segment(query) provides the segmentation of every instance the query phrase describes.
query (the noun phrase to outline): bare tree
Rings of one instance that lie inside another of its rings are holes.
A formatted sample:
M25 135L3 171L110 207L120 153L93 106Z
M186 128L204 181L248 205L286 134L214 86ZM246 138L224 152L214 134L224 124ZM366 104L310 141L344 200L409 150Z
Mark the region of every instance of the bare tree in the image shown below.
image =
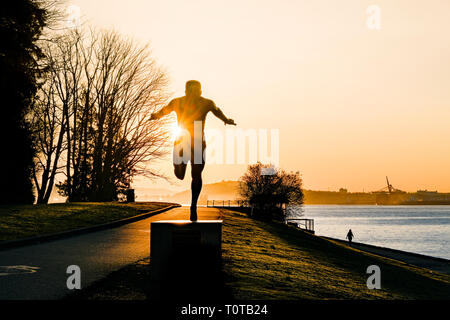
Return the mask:
M85 75L91 79L91 86L83 99L91 102L86 104L93 107L93 120L94 136L92 150L92 172L89 199L95 201L106 201L116 199L118 191L128 187L128 183L132 176L139 174L150 176L156 176L155 172L145 169L144 165L153 159L163 157L163 148L167 140L167 131L163 123L150 121L151 112L166 102L166 96L163 90L167 83L167 79L165 75L150 56L148 46L137 46L132 41L124 39L115 32L102 32L98 38L93 37L94 43L89 46L94 49L95 64L91 72Z
M42 84L36 98L35 106L31 112L32 122L34 128L35 146L38 152L35 162L34 175L35 186L38 192L37 203L48 203L55 181L56 175L62 171L63 166L60 161L70 142L70 135L67 135L69 121L73 116L74 105L76 104L78 87L81 80L81 72L77 69L72 67L79 62L77 51L81 38L78 32L70 32L72 33L60 36L54 36L51 41L42 43L41 47L44 56L41 62L45 71Z
M48 203L58 170L61 169L58 165L60 157L65 148L63 147L64 135L65 117L62 108L63 104L58 101L59 97L55 89L55 80L50 72L44 84L39 90L39 94L34 107L31 112L32 121L31 121L34 132L35 148L38 152L35 158L35 165L33 169L33 176L38 195L37 198L37 203Z
M38 165L42 173L42 182L37 185L39 191L53 185L49 181L45 184L44 180L58 172L60 160L64 161L66 180L58 186L62 194L67 195L70 201L109 201L117 199L118 194L128 187L132 177L138 173L152 178L160 175L156 172L147 168L146 164L165 155L164 148L168 139L166 120L150 121L150 114L166 102L165 88L167 79L164 73L150 56L148 46L140 46L114 32L103 32L72 30L52 44L48 54L51 75L43 89L41 114L57 115L46 117L53 121L35 121L49 130L41 131L42 137L38 136L41 141L52 140L55 147L51 148L51 143L41 143ZM53 165L50 173L48 162ZM50 99L52 95L58 97ZM57 139L54 132L58 132ZM61 143L59 137L63 136Z

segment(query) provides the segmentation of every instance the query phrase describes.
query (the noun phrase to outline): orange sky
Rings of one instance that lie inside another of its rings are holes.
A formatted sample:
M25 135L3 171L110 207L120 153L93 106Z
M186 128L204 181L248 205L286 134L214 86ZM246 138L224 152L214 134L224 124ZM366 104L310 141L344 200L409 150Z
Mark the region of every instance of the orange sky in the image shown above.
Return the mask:
M370 191L383 188L387 174L395 188L410 191L425 189L450 192L450 19L450 0L386 0L380 1L348 0L342 1L330 0L226 1L204 0L155 1L143 0L68 0L80 8L84 20L96 26L111 27L142 42L150 42L154 56L166 69L171 79L170 90L175 96L183 94L185 80L196 79L202 82L204 95L212 100L243 129L280 129L280 166L289 170L299 170L303 175L305 187L310 189L335 190L343 186L352 191ZM205 170L205 183L239 178L246 166L234 165L209 165ZM366 25L366 7L376 3L381 9L381 31L369 30ZM206 127L224 129L221 121L209 115ZM137 186L166 187L170 185L138 179ZM171 157L157 167L172 177ZM176 182L171 188L187 188L191 182Z

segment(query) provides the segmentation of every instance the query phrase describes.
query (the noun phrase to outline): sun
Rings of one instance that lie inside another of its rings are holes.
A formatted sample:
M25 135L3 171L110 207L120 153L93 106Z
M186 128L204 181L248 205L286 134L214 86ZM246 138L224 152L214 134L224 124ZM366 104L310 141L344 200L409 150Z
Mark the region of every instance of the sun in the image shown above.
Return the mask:
M180 137L182 133L182 128L180 127L175 123L174 123L171 129L171 137L172 135L173 139L176 139Z

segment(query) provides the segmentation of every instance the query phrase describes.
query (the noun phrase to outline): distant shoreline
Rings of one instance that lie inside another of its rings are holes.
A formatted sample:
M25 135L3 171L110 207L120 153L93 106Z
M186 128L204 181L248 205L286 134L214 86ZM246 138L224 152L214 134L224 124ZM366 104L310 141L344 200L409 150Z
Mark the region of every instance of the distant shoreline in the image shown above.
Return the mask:
M379 207L404 206L450 206L450 203L446 204L418 204L420 203L414 204L365 204L359 204L361 203L356 204L348 203L350 204L336 203L304 203L304 205L321 205L350 206L375 206Z

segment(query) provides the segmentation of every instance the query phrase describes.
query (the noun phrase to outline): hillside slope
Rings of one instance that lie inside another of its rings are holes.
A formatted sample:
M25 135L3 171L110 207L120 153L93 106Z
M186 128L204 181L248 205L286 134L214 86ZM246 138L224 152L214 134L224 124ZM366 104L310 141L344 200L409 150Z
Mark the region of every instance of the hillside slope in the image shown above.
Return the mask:
M346 245L333 242L307 233L281 223L270 223L254 220L241 213L222 209L224 222L223 229L223 247L224 269L228 279L226 284L231 288L234 297L238 299L277 299L287 300L310 299L450 299L450 276L418 267L411 266L395 260L385 258L351 248ZM381 290L368 290L366 283L369 276L366 271L369 265L378 265L381 270Z

